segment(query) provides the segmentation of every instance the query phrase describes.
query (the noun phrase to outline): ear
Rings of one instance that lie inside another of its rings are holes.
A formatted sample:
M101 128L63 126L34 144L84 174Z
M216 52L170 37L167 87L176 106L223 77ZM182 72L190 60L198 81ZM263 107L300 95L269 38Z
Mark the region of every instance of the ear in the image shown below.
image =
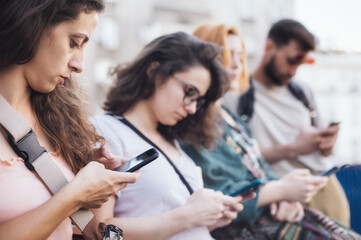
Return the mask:
M272 39L267 39L266 43L265 44L263 59L263 60L267 62L273 55L274 57L275 52L277 47L275 43Z
M267 39L265 46L265 52L266 54L270 52L275 51L273 50L277 47L276 46L275 42L271 39Z
M160 63L158 62L151 62L147 69L147 74L148 78L149 78L153 70L160 66Z

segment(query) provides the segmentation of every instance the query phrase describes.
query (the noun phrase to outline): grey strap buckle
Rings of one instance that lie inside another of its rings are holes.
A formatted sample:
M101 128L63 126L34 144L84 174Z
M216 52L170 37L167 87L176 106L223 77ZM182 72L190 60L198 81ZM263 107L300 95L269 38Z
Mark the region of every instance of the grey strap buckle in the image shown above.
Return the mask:
M37 138L36 134L32 130L26 135L17 142L15 140L11 134L5 129L3 129L6 134L7 139L9 143L17 154L24 160L26 165L29 170L34 170L32 163L34 161L42 154L46 152L45 148L40 145Z

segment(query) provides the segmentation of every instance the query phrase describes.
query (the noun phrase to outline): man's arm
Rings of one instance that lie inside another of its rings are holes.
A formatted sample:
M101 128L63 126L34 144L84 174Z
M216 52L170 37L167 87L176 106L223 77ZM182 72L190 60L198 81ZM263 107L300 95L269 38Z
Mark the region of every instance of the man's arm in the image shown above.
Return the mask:
M283 159L291 159L295 158L300 155L308 154L314 152L318 150L321 139L320 138L320 131L316 128L312 127L310 128L301 130L293 142L287 144L281 145L277 145L267 148L261 148L261 151L265 159L268 163L275 163Z

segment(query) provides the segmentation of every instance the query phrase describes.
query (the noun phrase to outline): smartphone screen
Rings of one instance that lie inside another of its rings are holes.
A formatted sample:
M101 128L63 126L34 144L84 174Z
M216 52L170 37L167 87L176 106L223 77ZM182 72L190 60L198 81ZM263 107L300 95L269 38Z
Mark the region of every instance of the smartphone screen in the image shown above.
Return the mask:
M340 170L340 168L336 166L335 166L330 169L319 174L319 176L329 176L335 173Z
M153 161L159 157L159 153L158 152L155 148L152 148L131 159L125 163L121 166L116 169L115 170L123 172L133 172L148 164Z
M244 197L251 193L252 192L256 190L265 183L262 180L258 179L252 182L248 185L229 195L233 197L239 195L240 195Z

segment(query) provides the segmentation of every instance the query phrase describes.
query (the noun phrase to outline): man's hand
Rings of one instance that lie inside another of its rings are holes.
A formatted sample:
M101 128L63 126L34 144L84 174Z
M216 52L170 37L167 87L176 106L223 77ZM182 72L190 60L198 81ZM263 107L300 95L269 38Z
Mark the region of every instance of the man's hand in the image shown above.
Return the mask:
M294 156L291 157L295 157L299 155L304 155L309 154L318 150L319 150L319 146L321 141L321 136L320 132L317 128L311 127L312 128L302 129L291 144L293 151L292 151Z
M327 128L320 131L320 139L319 148L323 156L327 157L328 156L332 153L332 150L335 143L336 142L339 130L339 126L337 125L333 125L335 126L330 126Z

